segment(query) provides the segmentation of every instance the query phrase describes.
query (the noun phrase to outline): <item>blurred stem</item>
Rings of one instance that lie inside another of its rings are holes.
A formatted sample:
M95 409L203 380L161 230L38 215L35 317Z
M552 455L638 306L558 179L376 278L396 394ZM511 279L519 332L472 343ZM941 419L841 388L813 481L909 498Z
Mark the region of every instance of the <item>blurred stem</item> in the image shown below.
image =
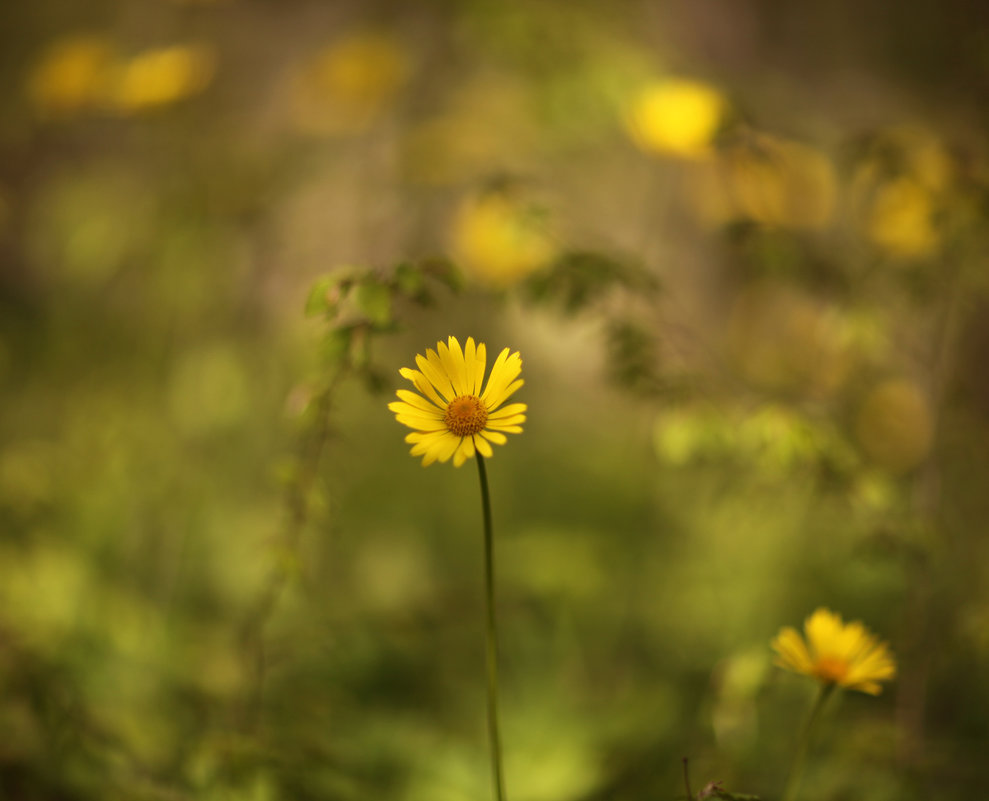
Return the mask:
M330 409L334 390L349 365L344 365L322 390L315 400L314 426L301 441L298 459L298 475L288 486L285 499L287 521L281 542L283 552L275 564L258 598L243 622L240 633L240 641L252 673L252 689L245 700L245 706L241 714L241 725L246 730L256 729L260 718L267 665L264 631L277 606L290 577L302 534L309 517L311 491L318 477L319 467L330 433Z
M687 801L694 801L694 797L692 793L689 778L688 758L684 757L682 760L684 782L686 793Z
M798 741L793 760L782 797L782 801L794 801L797 795L806 757L824 706L833 692L836 685L831 683L821 685L816 700Z
M484 458L477 452L476 457L480 482L484 527L485 565L487 704L489 741L495 797L497 801L505 801L502 762L500 731L498 717L498 656L495 608L493 531L489 490Z
M913 769L924 752L925 714L934 647L941 627L949 624L951 614L935 595L936 582L945 578L938 567L940 557L948 553L946 537L952 528L946 523L943 511L945 448L944 441L945 396L958 353L959 334L966 320L965 308L972 289L957 263L952 263L944 276L946 291L933 317L930 335L925 338L930 349L927 358L927 392L930 404L933 435L929 455L917 472L912 492L913 515L934 534L928 545L917 552L907 565L909 572L908 591L904 605L901 643L902 669L898 674L896 706L899 760L904 771Z

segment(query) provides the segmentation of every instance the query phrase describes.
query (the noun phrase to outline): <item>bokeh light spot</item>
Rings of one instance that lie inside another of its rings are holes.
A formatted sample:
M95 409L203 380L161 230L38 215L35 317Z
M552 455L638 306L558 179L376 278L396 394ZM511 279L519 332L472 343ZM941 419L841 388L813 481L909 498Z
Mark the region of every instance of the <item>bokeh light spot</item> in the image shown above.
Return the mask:
M669 78L649 84L634 98L626 119L626 125L635 143L645 152L658 153L690 159L703 158L709 154L710 146L724 115L726 102L721 93L711 85L699 81L680 78Z

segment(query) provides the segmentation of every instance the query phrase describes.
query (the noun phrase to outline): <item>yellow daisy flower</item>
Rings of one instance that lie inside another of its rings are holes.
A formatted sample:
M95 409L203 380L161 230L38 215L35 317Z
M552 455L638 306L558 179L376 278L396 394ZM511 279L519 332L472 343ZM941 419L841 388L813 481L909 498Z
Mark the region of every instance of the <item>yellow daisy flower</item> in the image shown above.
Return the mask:
M413 443L411 455L423 457L423 466L452 459L457 468L477 452L486 458L494 455L490 443L503 444L507 441L505 433L521 433L527 405L522 403L502 404L525 383L519 378L522 362L519 352L511 354L508 348L503 349L496 359L483 392L482 388L486 366L486 349L483 343L475 345L473 338L468 338L463 350L456 338L451 336L446 344L438 341L436 350L428 349L425 356L416 355L417 370L402 368L399 374L411 381L420 394L402 388L396 392L400 400L390 403L388 408L395 413L397 421L415 430L406 436L406 442Z
M778 666L816 679L826 685L835 685L876 695L882 691L879 682L892 679L897 671L895 661L886 643L880 641L859 622L843 623L841 616L825 608L818 608L804 623L806 642L793 627L784 627L770 644L778 655L775 662Z

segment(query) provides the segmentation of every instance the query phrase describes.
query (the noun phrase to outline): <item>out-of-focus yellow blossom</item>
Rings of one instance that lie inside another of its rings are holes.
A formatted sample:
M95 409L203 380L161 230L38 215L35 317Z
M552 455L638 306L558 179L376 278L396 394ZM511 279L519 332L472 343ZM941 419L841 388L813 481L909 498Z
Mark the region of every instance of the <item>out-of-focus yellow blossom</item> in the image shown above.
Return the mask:
M871 151L855 173L851 187L851 201L854 214L863 221L864 234L870 241L895 259L914 259L927 257L937 249L942 238L936 221L945 204L952 182L951 160L941 144L932 134L916 128L902 127L882 133L871 146Z
M953 177L953 169L951 161L942 144L932 135L919 132L913 133L908 130L904 135L905 140L910 143L909 154L909 162L912 173L920 183L934 193L949 188Z
M819 607L804 623L806 642L793 627L784 627L772 642L772 647L777 653L776 664L788 670L814 678L826 686L834 685L874 695L881 693L881 682L895 678L896 664L887 644L880 641L859 622L843 623L841 616Z
M175 45L145 50L120 65L108 93L108 103L114 109L124 114L167 105L194 95L206 88L212 80L215 67L215 56L212 48L204 45Z
M825 153L806 145L761 134L751 140L727 149L709 162L697 166L688 185L689 197L699 217L715 226L738 220L749 220L772 226L802 229L820 229L827 225L833 216L837 195L837 181L833 165Z
M859 410L856 420L856 432L858 440L869 457L880 466L895 473L903 472L919 465L929 453L933 440L933 417L929 404L920 391L913 383L902 379L892 379L882 382L869 391Z
M700 159L709 155L711 143L722 121L727 104L722 94L711 85L695 80L676 78L669 78L648 84L634 99L626 115L626 127L637 146L647 152L666 154L688 159Z
M828 396L843 385L855 361L858 343L850 324L837 310L795 290L768 285L747 288L740 292L728 317L728 342L739 369L747 379L760 386L772 389L800 390L812 395Z
M212 48L204 45L176 45L146 50L129 59L122 59L108 40L96 37L77 37L59 42L50 49L36 67L30 78L29 91L36 106L45 114L55 116L97 110L128 114L173 103L202 91L210 82L214 73L215 58Z
M74 36L57 41L44 52L30 74L28 81L28 93L35 106L44 114L52 116L69 115L100 104L104 95L107 82L112 73L114 62L114 48L106 38L95 36Z
M454 219L451 232L451 251L455 259L469 276L481 284L496 288L504 288L520 281L529 275L547 266L557 256L557 248L552 239L542 216L535 210L501 192L490 192L462 203Z
M868 222L868 236L876 244L894 256L910 258L928 255L935 249L939 238L933 223L933 211L931 195L920 183L908 178L900 178L884 185L877 191Z
M410 57L403 43L392 35L381 32L360 32L351 34L324 48L294 75L291 95L294 120L303 131L319 134L336 134L357 133L367 128L390 106L407 80L411 70Z

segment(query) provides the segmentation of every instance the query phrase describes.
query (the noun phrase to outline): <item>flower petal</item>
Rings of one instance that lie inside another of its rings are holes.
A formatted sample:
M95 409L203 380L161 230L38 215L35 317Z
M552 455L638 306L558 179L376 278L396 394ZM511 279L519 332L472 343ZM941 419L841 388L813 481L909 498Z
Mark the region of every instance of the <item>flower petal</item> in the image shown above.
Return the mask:
M416 362L423 374L433 385L447 403L456 397L449 375L446 373L439 356L431 349L427 349L426 356L416 355Z
M441 420L445 412L445 408L438 405L416 393L409 390L400 389L395 392L400 399L409 405L421 411L432 414L435 413Z
M413 414L409 414L397 413L396 418L397 422L419 431L426 432L444 431L448 429L443 422Z
M464 346L465 384L465 394L475 395L474 367L476 358L476 345L472 337L468 337Z
M460 467L468 459L474 456L475 452L474 440L470 437L464 437L461 441L454 454L454 467Z
M460 438L447 431L435 432L418 442L409 452L414 456L423 456L423 466L427 466L436 461L447 462L460 444Z
M841 617L822 607L816 610L805 622L804 629L807 637L807 641L814 658L819 658L823 655L840 657L844 655L839 652L838 645L840 641L843 626Z
M508 386L489 393L486 402L490 409L496 409L510 397L515 392L524 385L524 380L519 379L509 384Z
M512 433L522 433L523 429L518 425L499 425L494 429L499 432Z
M504 400L503 394L508 386L515 380L521 371L522 363L520 353L509 354L509 348L504 348L497 358L489 376L487 385L480 398L490 410L497 408Z
M811 673L813 665L805 643L797 631L791 627L784 627L772 642L772 648L778 652L776 663L782 667L801 673Z
M466 370L463 351L456 337L450 336L447 344L437 342L437 350L444 370L450 379L456 396L468 394L466 378Z
M446 403L437 392L435 388L421 372L408 368L402 368L399 373L407 379L413 382L414 386L440 408L445 408Z
M493 455L493 451L488 441L481 436L475 435L473 439L475 448L480 454L486 458L491 458Z
M494 411L489 410L488 420L492 420L501 419L523 413L527 410L527 405L523 403L514 403L503 407Z
M471 391L475 396L479 396L482 390L486 366L486 347L484 343L480 343L477 347L473 367L468 362L468 370L473 370L473 387Z
M493 421L489 419L485 427L487 430L502 431L508 431L521 425L526 419L526 415L514 415L510 417Z
M415 447L412 449L413 455L421 455L436 446L448 437L454 437L449 431L445 429L441 431L433 431L427 432L419 431L408 434L404 440L408 443L414 443Z
M453 456L460 444L461 438L451 433L443 439L436 449L438 461L445 463Z
M443 422L443 414L435 407L424 409L418 406L413 405L402 400L389 402L388 409L397 414L411 414L440 422Z

